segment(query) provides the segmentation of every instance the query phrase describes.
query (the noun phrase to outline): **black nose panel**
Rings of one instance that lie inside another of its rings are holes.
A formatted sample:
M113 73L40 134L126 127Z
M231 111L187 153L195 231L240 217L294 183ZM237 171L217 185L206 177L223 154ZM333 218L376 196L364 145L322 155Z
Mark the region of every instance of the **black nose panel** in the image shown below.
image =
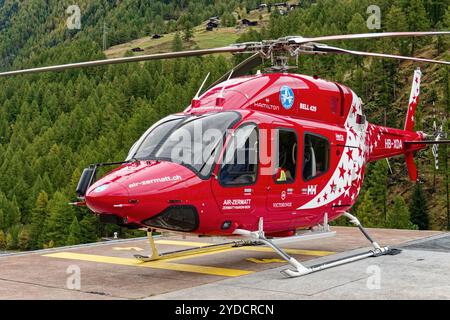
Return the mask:
M143 221L142 223L150 227L159 228L176 231L190 232L195 231L198 227L199 223L199 219L197 211L195 207L191 206L183 206L173 206L169 207L159 214L149 219Z

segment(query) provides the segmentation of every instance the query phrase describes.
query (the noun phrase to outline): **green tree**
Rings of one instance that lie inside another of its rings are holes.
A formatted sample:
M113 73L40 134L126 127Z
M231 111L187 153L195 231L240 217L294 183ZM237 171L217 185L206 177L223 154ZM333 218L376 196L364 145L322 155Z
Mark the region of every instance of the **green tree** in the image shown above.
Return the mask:
M407 11L407 20L409 27L409 31L427 31L430 27L430 23L422 0L410 0ZM418 44L424 43L427 39L421 39L413 38L412 41L411 52L411 56L414 56L415 51Z
M392 32L408 31L408 24L405 13L402 8L394 5L389 9L388 15L387 13L386 18L386 27L387 31ZM402 38L393 38L388 40L387 40L391 46L391 48L399 48L399 53L402 55L408 55L408 46L409 42L408 39Z
M376 214L372 216L373 224L378 226L382 226L385 224L387 209L387 171L388 173L387 162L384 160L375 162L372 166L372 169L370 173L367 178L367 187L370 192L371 197L373 202L373 206L376 211Z
M67 237L69 227L75 215L72 207L68 204L68 200L61 192L57 191L49 202L47 207L49 215L45 222L43 230L44 236L44 243L47 243L52 240L55 246L61 246L65 244Z
M30 247L30 233L28 229L28 228L25 227L21 229L21 230L18 237L18 248L23 251L29 249Z
M47 193L45 191L41 191L38 196L36 202L35 206L32 210L32 215L30 229L30 240L29 242L30 248L35 249L42 248L45 241L45 237L43 233L43 227L48 216L47 206L49 201Z
M348 23L347 28L347 32L350 34L364 33L367 32L367 26L366 21L362 16L360 13L355 13L352 17L351 21ZM363 51L366 50L367 46L367 42L361 41L351 41L351 47L357 50Z
M6 238L7 248L7 249L11 250L15 250L18 249L19 245L19 238L20 226L18 225L16 225L10 228Z
M421 183L416 183L413 194L412 199L411 205L409 210L411 215L410 219L412 224L417 225L420 230L427 230L429 227L429 218L428 207L426 197L422 187Z
M357 217L360 221L363 226L368 227L376 227L378 226L376 222L379 219L374 219L379 213L376 209L374 205L370 191L366 191L364 194L362 201L359 205L356 210L356 215Z
M193 37L193 33L192 24L190 22L186 22L183 29L183 39L185 42L189 42L192 38Z
M183 43L179 33L177 32L174 37L174 38L172 42L172 51L176 52L184 50L183 49Z
M97 241L97 232L98 220L96 216L91 214L88 214L82 219L80 223L81 235L81 242L84 243L94 242Z
M74 217L69 229L69 235L66 242L66 245L76 245L80 243L81 243L81 231L80 226L76 217Z
M410 214L407 206L402 196L395 196L392 207L389 208L387 218L387 225L389 228L400 229L417 229L417 226L410 222Z
M16 249L17 247L17 241L16 241L11 233L8 233L6 237L6 249L11 250Z
M5 234L3 231L3 230L0 229L0 250L5 250L7 247L6 235Z
M0 211L1 209L3 213L2 216L2 220L4 221L0 221L1 226L5 230L11 227L20 223L21 215L16 199L13 197L12 201L8 200L4 193L0 192Z

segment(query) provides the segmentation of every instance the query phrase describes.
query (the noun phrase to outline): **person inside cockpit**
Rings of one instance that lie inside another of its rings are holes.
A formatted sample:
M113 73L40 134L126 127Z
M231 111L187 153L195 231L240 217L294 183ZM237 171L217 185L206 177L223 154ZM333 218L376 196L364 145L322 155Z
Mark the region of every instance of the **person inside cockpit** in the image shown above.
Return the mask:
M290 130L278 130L278 151L276 161L275 178L276 182L282 183L291 182L295 180L296 169L297 155L297 138L295 132Z

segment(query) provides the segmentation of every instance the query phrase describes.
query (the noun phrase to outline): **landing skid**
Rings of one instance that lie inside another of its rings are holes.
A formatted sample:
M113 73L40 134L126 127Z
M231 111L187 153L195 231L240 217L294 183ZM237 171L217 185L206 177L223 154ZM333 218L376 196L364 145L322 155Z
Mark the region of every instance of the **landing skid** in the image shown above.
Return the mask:
M147 235L149 241L152 254L151 256L138 255L134 255L135 258L141 262L148 262L161 260L191 255L196 254L216 251L225 249L230 248L251 245L257 245L258 243L251 241L246 241L242 240L223 243L201 246L203 247L185 249L164 253L159 253L156 246L153 236L153 230L148 230Z
M235 234L249 238L255 241L261 242L269 246L279 255L291 265L295 270L290 269L282 270L281 273L287 277L297 277L349 263L361 260L370 257L376 257L389 254L391 255L400 253L400 250L394 249L390 249L387 247L380 247L377 242L374 241L363 227L358 219L352 215L346 212L344 216L350 219L350 222L356 225L366 238L371 242L373 249L363 253L312 266L306 267L293 257L289 255L281 248L276 244L276 240L266 239L263 229L263 221L261 217L258 230L254 232L240 229L235 230ZM326 215L325 216L323 227L322 236L330 232Z

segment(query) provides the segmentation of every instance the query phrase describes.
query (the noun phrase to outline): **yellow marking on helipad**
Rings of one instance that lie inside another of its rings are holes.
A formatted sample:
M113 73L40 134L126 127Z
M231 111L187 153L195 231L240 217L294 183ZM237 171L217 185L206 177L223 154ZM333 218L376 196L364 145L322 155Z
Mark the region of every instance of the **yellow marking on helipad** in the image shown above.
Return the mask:
M242 246L229 249L220 250L209 252L190 255L187 257L195 257L201 255L207 255L225 251L234 250L238 249L239 250L253 251L262 252L274 252L272 248L261 246ZM161 240L154 241L158 244L161 244L183 246L202 247L215 244L213 243L209 243L197 242L178 240ZM302 249L283 249L286 253L291 254L303 255L318 256L325 256L335 254L335 252L329 251L310 250ZM173 259L179 259L179 257Z
M114 247L113 250L118 251L142 251L145 250L139 247Z
M252 271L236 269L215 267L175 263L156 261L142 263L134 259L106 256L65 252L59 252L44 255L42 256L48 257L65 259L85 261L103 263L139 267L143 267L167 270L180 271L204 274L231 277L235 277L253 273Z
M271 248L265 247L260 247L245 246L241 247L236 247L220 249L208 252L195 253L183 256L164 259L164 261L176 261L181 260L201 257L206 256L222 253L230 252L238 250L250 251L259 252L267 252L272 253L277 256L275 252ZM297 249L285 249L283 250L289 254L305 255L316 256L324 256L334 254L334 252L322 251L303 250Z

